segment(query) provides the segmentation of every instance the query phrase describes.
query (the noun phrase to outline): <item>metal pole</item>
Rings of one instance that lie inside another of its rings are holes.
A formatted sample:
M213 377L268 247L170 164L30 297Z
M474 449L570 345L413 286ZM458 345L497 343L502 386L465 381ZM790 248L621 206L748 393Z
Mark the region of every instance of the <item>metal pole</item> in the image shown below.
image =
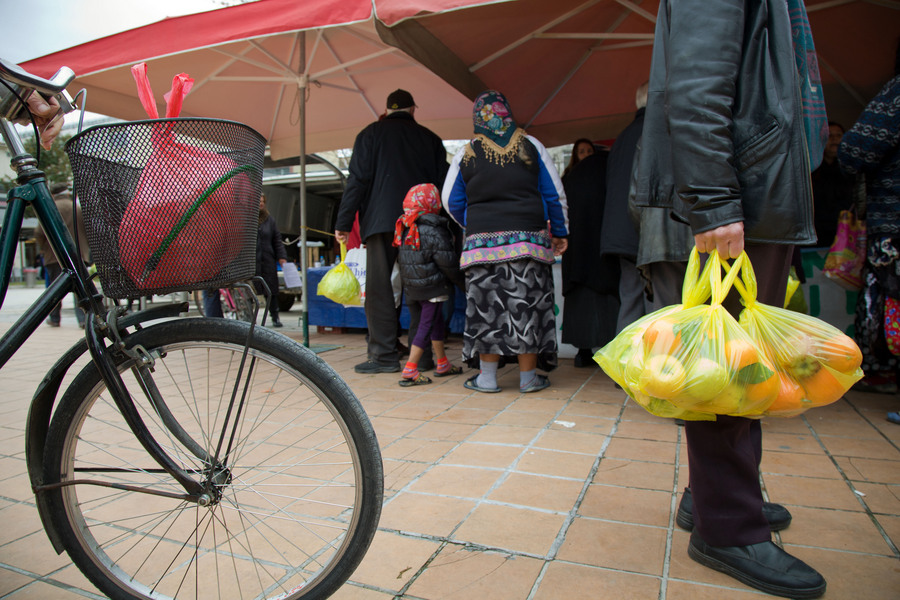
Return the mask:
M309 348L308 299L308 262L307 239L307 208L306 185L306 145L305 141L306 121L306 94L308 87L308 75L305 62L305 48L306 36L305 32L300 32L300 38L299 51L301 75L300 80L300 98L299 102L300 122L300 170L301 174L300 185L300 230L302 291L301 302L301 326L303 334L303 344Z

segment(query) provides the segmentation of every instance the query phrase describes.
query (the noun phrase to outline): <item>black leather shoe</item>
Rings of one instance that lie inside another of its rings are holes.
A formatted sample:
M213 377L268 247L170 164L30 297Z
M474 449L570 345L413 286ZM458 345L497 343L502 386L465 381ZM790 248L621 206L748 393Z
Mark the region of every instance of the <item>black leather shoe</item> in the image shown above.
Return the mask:
M763 515L767 520L771 531L780 531L788 527L792 520L792 516L788 510L783 506L779 504L763 502ZM690 488L685 488L684 492L681 499L676 516L676 522L679 527L689 531L693 531L692 502L692 497Z
M387 364L381 364L370 360L363 363L357 364L354 368L355 372L363 374L396 373L401 371L399 363Z
M824 594L826 589L826 582L820 574L807 564L786 552L771 541L744 546L726 547L716 547L706 544L695 531L691 536L688 551L689 556L698 563L726 574L749 586L773 595L796 599L809 599L818 598Z

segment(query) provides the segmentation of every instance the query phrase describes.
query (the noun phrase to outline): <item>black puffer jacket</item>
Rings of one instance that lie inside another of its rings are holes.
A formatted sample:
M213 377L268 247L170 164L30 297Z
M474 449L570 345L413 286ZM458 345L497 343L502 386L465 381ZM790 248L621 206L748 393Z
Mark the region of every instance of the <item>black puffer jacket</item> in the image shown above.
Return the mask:
M463 279L459 266L459 256L454 249L453 239L450 231L448 219L439 215L425 214L418 218L417 223L420 239L420 247L417 251L413 246L401 243L398 260L404 291L409 299L423 301L449 294L452 285L463 286ZM403 235L404 242L408 232L408 228Z

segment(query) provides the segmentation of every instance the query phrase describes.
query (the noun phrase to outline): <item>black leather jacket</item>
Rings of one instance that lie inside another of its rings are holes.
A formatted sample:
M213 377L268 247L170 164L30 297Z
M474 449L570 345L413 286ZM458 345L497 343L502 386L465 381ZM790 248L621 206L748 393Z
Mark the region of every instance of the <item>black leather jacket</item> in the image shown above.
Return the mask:
M644 128L630 193L631 205L670 208L697 234L743 220L746 242L801 244L815 241L812 194L797 69L793 52L790 20L785 0L661 0L658 15Z

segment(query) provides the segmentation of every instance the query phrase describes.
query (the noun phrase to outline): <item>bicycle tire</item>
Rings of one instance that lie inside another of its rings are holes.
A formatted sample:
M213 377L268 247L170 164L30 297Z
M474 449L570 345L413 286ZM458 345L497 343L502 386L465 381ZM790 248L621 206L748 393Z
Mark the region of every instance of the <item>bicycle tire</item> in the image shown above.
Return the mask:
M362 559L376 531L383 497L383 472L379 445L365 412L345 382L316 354L282 335L256 327L248 354L256 359L247 402L226 476L219 480L220 499L209 506L123 489L74 484L47 490L53 522L73 563L104 593L114 599L164 599L265 598L271 600L326 599L346 581ZM143 346L156 360L152 378L180 427L207 449L215 445L223 417L221 397L230 398L230 388L249 329L247 322L192 318L165 322L136 332L125 339L127 347ZM157 466L124 422L92 362L70 384L54 413L46 444L44 475L46 484L91 478L166 492L182 492L180 486ZM117 364L145 422L158 443L188 472L202 474L205 466L162 421L139 389L132 371L133 359L122 358Z

